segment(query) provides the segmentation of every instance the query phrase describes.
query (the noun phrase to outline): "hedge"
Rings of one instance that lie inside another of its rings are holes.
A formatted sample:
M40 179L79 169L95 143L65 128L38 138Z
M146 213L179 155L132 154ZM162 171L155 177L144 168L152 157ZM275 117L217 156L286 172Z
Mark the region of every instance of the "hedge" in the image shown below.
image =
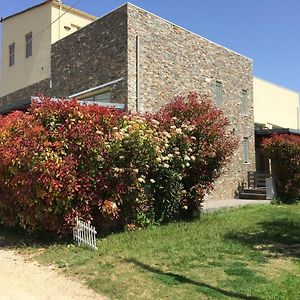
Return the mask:
M280 135L273 135L272 137L264 139L263 144L263 148L265 153L268 158L272 160L272 172L275 177L275 180L279 199L286 203L291 203L295 202L300 199L300 136L284 134Z
M140 115L95 105L81 105L75 99L54 101L43 96L40 102L33 103L28 112L15 112L0 118L0 222L9 226L20 226L28 231L46 232L50 234L63 236L70 233L76 216L92 222L100 230L112 222L122 228L133 229L151 224L158 224L183 218L191 218L202 202L205 194L213 189L213 183L232 154L237 141L225 131L229 123L220 110L214 107L207 97L193 93L185 97L179 97L161 109L155 114Z

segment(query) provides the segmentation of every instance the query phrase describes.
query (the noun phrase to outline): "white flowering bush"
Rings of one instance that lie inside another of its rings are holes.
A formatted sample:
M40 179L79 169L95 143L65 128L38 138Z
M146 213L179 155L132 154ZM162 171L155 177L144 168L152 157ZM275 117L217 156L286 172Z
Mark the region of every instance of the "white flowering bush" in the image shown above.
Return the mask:
M229 123L221 111L215 108L206 97L191 93L187 98L178 98L160 110L157 114L144 116L127 114L121 117L118 128L113 128L113 132L107 144L111 157L110 161L112 165L109 171L110 192L114 196L121 213L122 224L130 224L129 228L140 226L145 226L151 223L161 223L185 217L192 217L195 212L199 211L204 195L212 189L214 180L219 176L221 168L229 159L236 144L235 139L227 133L226 128Z

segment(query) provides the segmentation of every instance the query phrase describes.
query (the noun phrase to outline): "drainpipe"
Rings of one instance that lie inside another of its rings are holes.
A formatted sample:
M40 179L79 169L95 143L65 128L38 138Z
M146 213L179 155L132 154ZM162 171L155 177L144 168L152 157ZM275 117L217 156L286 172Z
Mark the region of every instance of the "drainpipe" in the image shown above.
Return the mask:
M138 34L136 37L136 112L140 113L140 38Z

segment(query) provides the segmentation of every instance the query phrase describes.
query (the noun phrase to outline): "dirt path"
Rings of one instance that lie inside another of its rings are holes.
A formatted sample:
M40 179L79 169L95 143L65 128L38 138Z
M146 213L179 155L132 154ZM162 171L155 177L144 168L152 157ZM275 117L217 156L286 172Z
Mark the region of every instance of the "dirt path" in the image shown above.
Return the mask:
M108 300L108 298L95 293L87 288L77 281L67 277L50 267L44 267L35 262L27 261L21 256L12 251L12 250L0 249L0 300L80 300Z

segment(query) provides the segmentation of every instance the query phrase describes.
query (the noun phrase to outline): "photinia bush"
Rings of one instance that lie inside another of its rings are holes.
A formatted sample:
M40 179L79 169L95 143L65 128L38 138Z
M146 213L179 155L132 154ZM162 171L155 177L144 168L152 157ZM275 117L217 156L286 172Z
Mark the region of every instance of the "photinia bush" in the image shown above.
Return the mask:
M171 169L177 172L181 184L184 188L183 191L184 195L183 200L185 205L188 209L189 215L199 208L199 199L203 199L204 195L212 189L214 180L219 176L222 168L229 160L236 146L236 139L226 131L229 124L228 119L224 117L223 112L212 105L207 96L194 93L190 93L186 99L183 97L178 97L172 102L163 107L154 117L160 122L161 130L164 130L165 134L169 135L168 148L165 153L164 159L171 156L170 163Z
M40 103L34 103L27 113L15 112L0 119L0 219L2 223L11 226L20 226L29 231L44 231L62 236L70 232L76 216L93 222L100 230L110 223L117 224L129 230L155 223L160 223L191 216L198 210L205 194L212 189L214 180L219 176L222 166L228 161L236 144L235 140L226 131L228 121L220 110L216 109L206 97L191 93L187 98L179 97L164 107L157 113L143 116L94 105L81 105L75 100L52 100L48 98L42 98Z
M279 198L284 202L288 203L292 203L300 199L300 136L284 134L280 135L273 135L272 137L264 139L263 144L263 148L266 156L272 160L272 172L275 177L276 185Z

